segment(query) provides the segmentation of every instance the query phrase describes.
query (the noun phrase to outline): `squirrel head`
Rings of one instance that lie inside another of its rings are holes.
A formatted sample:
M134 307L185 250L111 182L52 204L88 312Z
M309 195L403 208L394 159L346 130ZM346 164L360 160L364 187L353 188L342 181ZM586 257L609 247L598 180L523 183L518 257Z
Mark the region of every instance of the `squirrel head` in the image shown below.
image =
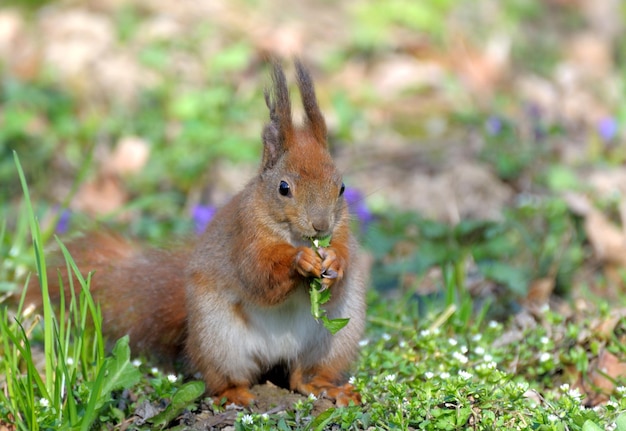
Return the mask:
M273 85L272 92L266 91L265 98L270 114L270 121L265 127L263 133L264 148L260 173L260 182L263 189L263 198L269 200L269 215L274 223L278 223L281 229L288 228L290 236L300 237L323 237L331 234L346 210L346 205L343 198L344 186L341 175L336 168L328 149L326 123L317 103L313 82L308 72L300 62L295 61L297 82L305 113L305 117L302 126L294 126L292 119L290 96L284 73L279 64L274 63L272 77Z

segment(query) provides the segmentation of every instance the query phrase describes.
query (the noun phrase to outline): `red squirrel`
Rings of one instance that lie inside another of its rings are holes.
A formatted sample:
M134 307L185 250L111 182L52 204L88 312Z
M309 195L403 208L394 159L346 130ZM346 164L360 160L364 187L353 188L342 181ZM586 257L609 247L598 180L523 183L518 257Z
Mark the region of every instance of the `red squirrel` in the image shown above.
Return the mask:
M278 366L286 375L289 389L301 393L330 398L339 405L360 404L360 396L345 379L345 373L357 355L365 319L365 281L364 266L351 230L341 173L336 168L328 149L326 124L318 105L311 76L300 62L295 61L297 82L305 113L303 125L293 124L289 91L283 69L275 62L272 73L273 91L264 93L270 119L262 132L263 148L262 161L257 175L215 215L203 234L194 244L171 249L145 249L115 234L93 233L68 243L68 248L81 271L94 271L91 286L92 294L102 307L104 333L111 340L128 334L134 353L142 352L170 361L181 359L204 378L208 394L231 403L248 406L255 399L249 388ZM350 318L348 325L333 335L310 314L309 286L311 277L322 277L323 286L331 290L331 300L323 306L329 318ZM314 251L309 238L319 238L332 235L330 246ZM30 288L29 301L40 303L38 288ZM50 285L51 296L59 299L59 285ZM48 278L52 284L58 282L55 275ZM57 269L63 274L63 264Z

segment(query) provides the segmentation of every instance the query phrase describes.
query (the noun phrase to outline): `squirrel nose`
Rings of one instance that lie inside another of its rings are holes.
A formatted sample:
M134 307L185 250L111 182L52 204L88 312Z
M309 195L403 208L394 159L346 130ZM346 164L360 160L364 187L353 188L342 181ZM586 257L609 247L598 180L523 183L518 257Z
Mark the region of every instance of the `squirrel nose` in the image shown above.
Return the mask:
M312 226L315 230L318 233L327 232L329 229L330 224L328 219L318 219L320 220L316 220L312 221Z

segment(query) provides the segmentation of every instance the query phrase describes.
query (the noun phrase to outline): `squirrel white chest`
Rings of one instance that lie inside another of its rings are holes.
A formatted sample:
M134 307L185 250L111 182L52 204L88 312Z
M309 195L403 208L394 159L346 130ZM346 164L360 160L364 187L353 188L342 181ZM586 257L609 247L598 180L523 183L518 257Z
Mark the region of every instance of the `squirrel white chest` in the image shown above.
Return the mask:
M275 307L261 308L253 308L248 311L250 320L247 333L250 338L249 342L254 346L253 350L259 357L273 362L278 360L294 358L305 346L315 342L324 332L323 326L312 317L310 310L310 302L307 292L303 290L295 292L283 303Z
M295 360L303 353L322 342L327 335L326 329L312 317L310 310L310 299L307 291L303 289L293 293L285 302L276 306L261 308L257 306L243 307L240 316L232 314L226 341L229 347L228 361L223 365L239 372L247 369L250 373L254 373L263 367L270 367L280 362L289 363Z

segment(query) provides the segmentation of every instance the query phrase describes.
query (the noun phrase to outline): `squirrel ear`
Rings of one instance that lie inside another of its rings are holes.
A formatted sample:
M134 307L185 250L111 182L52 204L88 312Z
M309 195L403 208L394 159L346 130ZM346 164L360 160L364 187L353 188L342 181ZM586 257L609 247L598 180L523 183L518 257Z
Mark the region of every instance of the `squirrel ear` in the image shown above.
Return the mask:
M265 101L270 113L270 122L265 127L263 133L263 141L264 145L263 158L263 169L271 168L282 154L286 151L287 144L292 141L294 132L291 111L291 104L286 79L282 68L278 62L274 60L273 65L272 80L272 91L265 90Z
M325 120L320 110L318 105L313 82L309 73L300 61L296 59L295 62L298 86L301 96L306 116L305 123L318 142L326 144L327 136L327 129Z

